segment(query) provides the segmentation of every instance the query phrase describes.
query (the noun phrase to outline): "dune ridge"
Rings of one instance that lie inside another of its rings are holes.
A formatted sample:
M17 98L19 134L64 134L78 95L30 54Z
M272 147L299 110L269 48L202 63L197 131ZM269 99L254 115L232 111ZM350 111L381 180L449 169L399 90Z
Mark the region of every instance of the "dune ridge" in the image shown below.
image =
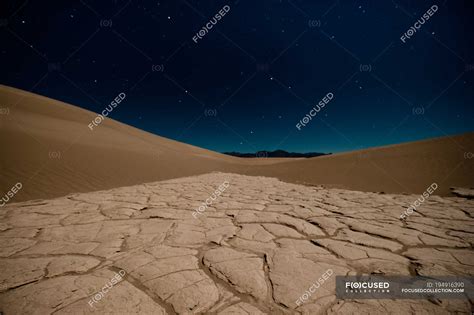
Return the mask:
M274 177L289 182L311 185L320 185L354 190L393 193L421 193L435 181L440 181L437 194L448 195L452 186L474 187L474 165L472 157L474 150L474 133L376 148L306 159L247 159L229 156L155 135L108 118L92 131L87 126L97 114L75 106L14 88L0 85L0 103L3 108L8 108L8 113L0 116L0 144L2 148L0 186L1 192L5 193L20 181L23 185L22 190L13 198L14 202L35 199L47 199L80 192L88 192L213 172L223 172Z

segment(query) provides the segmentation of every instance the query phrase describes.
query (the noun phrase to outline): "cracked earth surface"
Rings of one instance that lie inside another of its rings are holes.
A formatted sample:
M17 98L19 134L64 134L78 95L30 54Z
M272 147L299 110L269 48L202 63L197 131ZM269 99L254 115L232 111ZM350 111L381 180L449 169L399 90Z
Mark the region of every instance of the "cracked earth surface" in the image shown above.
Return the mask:
M285 183L273 178L243 176L233 174L213 173L204 175L83 194L76 194L51 200L32 201L6 205L0 213L0 310L7 314L68 314L75 313L126 314L188 314L195 313L218 314L424 314L471 313L472 302L464 300L336 300L335 295L335 275L377 274L416 275L474 275L474 201L457 197L447 198L432 196L403 222L398 217L419 195L392 195L303 186ZM91 308L87 302L120 270L126 271L124 279L114 286ZM329 268L335 272L305 303L298 307L295 302ZM230 186L200 215L194 218L192 214L226 180Z

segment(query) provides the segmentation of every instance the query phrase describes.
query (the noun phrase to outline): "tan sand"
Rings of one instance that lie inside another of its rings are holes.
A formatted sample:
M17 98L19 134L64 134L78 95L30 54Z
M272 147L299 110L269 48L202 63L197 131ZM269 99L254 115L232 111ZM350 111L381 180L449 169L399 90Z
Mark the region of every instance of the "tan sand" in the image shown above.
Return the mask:
M317 185L322 184L326 187L335 187L355 190L394 193L413 193L422 194L431 184L437 183L439 187L434 193L443 196L450 195L450 187L474 187L474 133L460 135L375 148L296 161L289 163L254 167L251 174L256 174L275 177L288 182Z
M87 125L98 115L89 111L41 96L5 86L0 86L0 108L8 108L9 115L0 115L0 145L1 149L0 168L0 191L6 194L18 181L24 185L12 201L52 198L78 192L86 192L219 171L255 175L273 176L290 182L367 191L422 193L435 180L439 185L436 194L447 195L450 187L474 187L474 159L466 159L468 152L474 152L474 133L458 136L411 143L310 159L245 159L228 156L154 135L118 122L108 118L92 131ZM125 103L114 109L119 111Z

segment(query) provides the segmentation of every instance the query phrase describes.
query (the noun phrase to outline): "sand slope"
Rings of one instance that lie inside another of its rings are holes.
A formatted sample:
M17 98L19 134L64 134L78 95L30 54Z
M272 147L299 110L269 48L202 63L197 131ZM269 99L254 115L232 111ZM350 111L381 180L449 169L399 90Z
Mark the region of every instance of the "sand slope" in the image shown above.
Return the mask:
M8 108L9 113L0 115L0 145L2 149L0 161L0 192L2 196L17 182L22 182L23 189L14 197L14 201L51 198L71 193L92 191L218 171L256 175L274 176L286 181L366 191L403 192L421 193L435 180L441 186L437 193L448 194L450 186L474 187L474 159L465 159L466 152L474 152L474 134L439 139L309 159L245 159L228 156L154 135L107 118L102 124L91 131L87 126L97 114L77 107L24 91L0 85L0 108Z
M19 181L23 183L23 190L16 196L16 200L26 200L34 198L46 198L64 195L69 193L90 191L197 174L205 173L215 170L226 169L235 158L156 136L110 119L106 120L92 131L87 126L97 114L51 99L0 85L0 104L9 108L9 114L0 116L0 145L2 149L0 187L3 194Z
M420 141L326 156L300 160L285 164L258 166L252 169L252 174L271 176L290 182L309 184L323 184L327 187L334 187L357 190L397 193L423 193L433 182L437 183L439 187L435 194L448 195L451 187L474 187L474 132L462 135Z

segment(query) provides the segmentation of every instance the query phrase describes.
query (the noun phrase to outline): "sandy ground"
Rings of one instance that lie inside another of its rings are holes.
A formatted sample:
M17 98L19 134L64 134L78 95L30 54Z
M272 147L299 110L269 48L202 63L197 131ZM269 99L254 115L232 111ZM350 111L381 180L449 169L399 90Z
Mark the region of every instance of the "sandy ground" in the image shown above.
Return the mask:
M204 175L68 196L50 200L8 204L0 213L0 310L7 314L136 314L189 314L193 313L226 314L470 314L472 304L465 300L335 300L335 276L373 273L405 275L473 275L474 201L456 197L445 198L432 196L403 222L398 217L419 196L368 193L306 186L285 183L273 178L255 177L222 173ZM298 307L295 302L328 268L335 272L307 301ZM227 186L208 208L194 218L193 212L225 181ZM105 285L107 290L95 300L91 300Z
M157 136L109 119L90 131L88 124L98 115L80 108L37 95L0 85L0 145L2 152L0 160L0 190L3 194L10 190L15 183L21 182L24 188L14 197L14 201L59 197L70 193L85 192L208 173L215 171L276 177L288 182L365 191L392 193L421 193L435 181L440 186L435 194L448 195L451 187L474 187L474 133L431 140L308 159L245 159L228 156ZM119 111L121 106L127 106L126 101L114 110Z
M87 126L97 114L67 104L0 85L0 103L3 110L0 116L0 188L4 194L20 181L22 187L0 211L0 313L11 314L136 314L380 314L381 310L393 314L417 314L470 313L472 302L460 300L427 301L423 300L335 300L335 275L371 274L406 275L473 275L474 201L465 198L432 196L403 222L398 218L434 181L439 185L436 194L448 195L451 187L460 187L456 194L469 196L474 186L474 133L310 159L243 159L224 155L160 137L108 119L91 131ZM295 302L330 268L335 274L299 307ZM230 185L201 214L194 211L226 181ZM107 293L98 294L105 286Z

